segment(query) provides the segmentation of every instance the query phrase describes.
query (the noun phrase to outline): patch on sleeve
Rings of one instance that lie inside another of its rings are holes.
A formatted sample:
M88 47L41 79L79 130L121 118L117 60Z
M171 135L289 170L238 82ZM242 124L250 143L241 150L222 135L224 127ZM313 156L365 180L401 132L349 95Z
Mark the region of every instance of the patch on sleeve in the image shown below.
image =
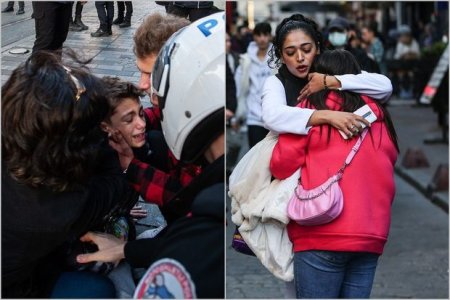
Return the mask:
M159 260L152 264L140 281L134 293L134 298L141 299L191 299L196 298L195 287L190 275L180 262L176 260L167 258Z

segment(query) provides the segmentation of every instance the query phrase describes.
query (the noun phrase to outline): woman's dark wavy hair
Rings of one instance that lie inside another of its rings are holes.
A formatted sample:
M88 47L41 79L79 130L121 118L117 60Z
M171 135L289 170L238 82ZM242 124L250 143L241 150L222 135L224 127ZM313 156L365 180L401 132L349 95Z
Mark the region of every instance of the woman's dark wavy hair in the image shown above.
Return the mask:
M302 30L306 34L314 41L317 48L321 53L325 50L323 41L323 37L318 25L315 21L300 14L295 14L291 16L282 20L282 21L276 28L275 35L273 39L273 45L269 52L269 59L268 63L271 68L277 68L277 69L281 66L282 48L287 35L289 33L296 30Z
M118 77L104 76L102 80L105 86L106 92L105 96L107 97L109 106L108 112L106 116L106 121L110 121L109 119L113 114L115 110L122 102L124 100L128 98L132 99L138 103L140 103L140 97L144 95L143 91L139 90L133 83L126 81L122 80Z
M65 70L58 54L43 51L39 51L30 56L27 60L14 70L7 82L3 85L1 95L2 121L2 162L11 176L20 183L33 187L46 187L53 191L63 191L85 182L90 172L98 149L98 145L104 135L100 129L100 123L106 115L108 110L108 103L104 93L104 87L102 81L88 72L87 68L83 67L72 51L66 51L72 59L72 65L64 64L72 71ZM71 74L86 88L77 102L76 98L78 89Z
M319 73L331 75L354 74L358 74L362 72L360 66L353 55L348 50L329 50L324 52L315 59L314 64L314 70ZM359 94L348 91L332 91L338 94L343 100L341 108L341 111L348 112L352 112L365 105L366 104ZM326 101L331 90L322 90L311 95L307 100L307 107L313 107L319 110L329 110L330 108L326 105ZM379 102L375 101L375 103L382 112L384 116L384 121L388 130L389 136L398 151L399 151L396 132L391 118L389 113ZM331 131L328 129L328 140L330 137ZM328 125L329 129L332 126Z

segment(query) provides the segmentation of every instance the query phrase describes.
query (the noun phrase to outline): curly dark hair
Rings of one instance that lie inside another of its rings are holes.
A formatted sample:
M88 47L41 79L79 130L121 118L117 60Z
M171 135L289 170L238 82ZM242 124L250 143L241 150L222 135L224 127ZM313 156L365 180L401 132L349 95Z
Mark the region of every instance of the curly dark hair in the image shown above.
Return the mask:
M2 162L11 176L20 183L33 187L46 187L54 191L64 191L84 182L89 174L97 153L98 145L104 135L100 129L100 123L107 114L108 106L103 84L100 79L90 74L86 68L80 65L74 66L62 65L60 55L44 51L39 51L30 56L27 60L14 70L7 82L3 85L1 95L2 121Z
M133 83L126 81L122 80L118 77L104 76L102 79L103 83L105 84L106 92L105 96L107 97L109 105L109 109L105 119L108 120L113 115L116 108L123 100L127 98L132 99L138 103L140 103L140 97L144 96L144 92L137 88Z
M295 14L291 16L282 20L282 21L276 28L275 35L273 39L273 44L269 52L269 59L268 63L271 68L277 68L277 69L281 66L282 48L287 35L289 33L296 30L302 30L306 34L314 41L317 48L321 53L325 50L322 33L320 32L318 24L313 20L304 16L301 14Z
M163 15L159 13L153 13L145 18L143 22L136 31L134 37L134 52L137 57L141 59L146 57L152 54L157 55L164 44L168 40L171 35L180 29L190 24L190 22L186 19L169 14L167 15Z

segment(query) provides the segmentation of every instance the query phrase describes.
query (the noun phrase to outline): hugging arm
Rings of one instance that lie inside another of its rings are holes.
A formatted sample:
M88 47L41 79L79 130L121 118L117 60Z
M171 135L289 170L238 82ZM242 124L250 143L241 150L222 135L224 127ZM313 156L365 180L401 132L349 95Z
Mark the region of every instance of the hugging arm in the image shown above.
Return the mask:
M308 121L315 110L288 106L283 85L277 77L272 76L267 78L263 88L262 99L262 117L265 127L270 130L279 133L286 133L286 132L305 135L307 134L310 128L308 125Z
M328 88L335 89L344 90L366 95L383 103L388 100L392 93L392 85L390 79L381 74L362 71L360 74L351 74L337 75L333 76L319 73L312 73L308 75L309 82L301 91L297 100L300 100L309 97L308 96L325 88L325 81Z

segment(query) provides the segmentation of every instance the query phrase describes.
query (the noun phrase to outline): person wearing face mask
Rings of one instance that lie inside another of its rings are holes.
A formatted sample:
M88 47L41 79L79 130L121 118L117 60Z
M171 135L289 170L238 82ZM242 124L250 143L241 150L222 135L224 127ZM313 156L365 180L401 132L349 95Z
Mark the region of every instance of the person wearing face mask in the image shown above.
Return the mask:
M359 47L352 47L351 44L352 34L348 20L342 17L338 17L330 21L328 28L328 39L330 43L334 49L343 49L349 51L355 58L359 64L362 70L372 73L380 73L380 69L377 62L369 57L363 49Z

